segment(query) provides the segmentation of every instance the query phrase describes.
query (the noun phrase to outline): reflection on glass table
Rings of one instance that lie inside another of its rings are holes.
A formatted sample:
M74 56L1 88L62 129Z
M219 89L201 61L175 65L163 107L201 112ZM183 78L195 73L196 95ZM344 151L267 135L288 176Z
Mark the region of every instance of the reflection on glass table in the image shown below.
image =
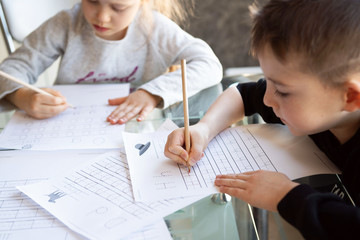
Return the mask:
M249 206L245 203L241 201L243 205L239 205L240 200L236 200L227 195L218 193L206 197L190 205L171 214L164 218L174 240L181 240L204 239L214 240L231 239L256 239L256 232L253 226L253 220L249 211ZM165 121L166 119L170 119L181 127L183 119L179 118L164 118L161 114L154 113L140 123L134 120L127 122L125 130L128 132L143 133L156 131ZM202 116L200 113L198 116L190 116L189 118L192 124L200 120ZM241 233L237 232L240 228ZM237 209L233 209L236 205Z
M220 197L220 194L208 196L197 202L166 217L165 220L170 231L174 239L296 239L303 239L300 233L293 227L281 218L278 213L270 212L260 209L254 208L239 199L233 198L229 201L225 201L221 205L213 201L215 195ZM336 175L317 175L296 180L308 184L320 191L331 191L331 187L335 184L341 185ZM159 119L155 121L163 121Z
M247 203L235 198L230 198L226 195L216 194L205 197L197 202L190 205L171 214L164 218L167 225L174 239L182 240L199 239L216 239L218 240L225 239L303 239L298 231L283 220L278 214L251 207ZM139 132L143 133L155 131L159 128L166 119L156 111L144 121L140 122L133 120L129 121L126 125L126 131L131 132ZM328 191L327 187L338 180L333 176L322 176L305 178L299 180L307 183L321 190ZM190 116L190 119L194 122L198 121L202 116L200 113L198 116ZM169 118L175 122L181 122L182 118Z

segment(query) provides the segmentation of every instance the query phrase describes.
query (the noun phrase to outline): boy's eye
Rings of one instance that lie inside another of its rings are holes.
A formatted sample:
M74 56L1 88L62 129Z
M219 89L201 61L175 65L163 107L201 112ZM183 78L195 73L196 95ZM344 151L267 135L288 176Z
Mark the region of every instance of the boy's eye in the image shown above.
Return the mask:
M90 3L97 3L99 1L97 0L86 0Z
M289 96L289 93L287 93L281 92L277 90L276 89L274 94L281 97L285 97Z

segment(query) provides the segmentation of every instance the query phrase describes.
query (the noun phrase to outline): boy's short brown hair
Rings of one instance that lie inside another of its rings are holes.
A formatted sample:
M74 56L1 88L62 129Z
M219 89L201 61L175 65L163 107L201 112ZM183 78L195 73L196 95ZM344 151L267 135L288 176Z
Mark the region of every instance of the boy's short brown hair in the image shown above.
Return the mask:
M251 51L254 56L258 55L266 45L270 46L275 55L281 62L285 63L290 57L295 56L299 57L301 70L318 76L327 84L340 84L345 81L348 75L360 71L360 0L271 0L260 10L252 8L253 22L251 46Z

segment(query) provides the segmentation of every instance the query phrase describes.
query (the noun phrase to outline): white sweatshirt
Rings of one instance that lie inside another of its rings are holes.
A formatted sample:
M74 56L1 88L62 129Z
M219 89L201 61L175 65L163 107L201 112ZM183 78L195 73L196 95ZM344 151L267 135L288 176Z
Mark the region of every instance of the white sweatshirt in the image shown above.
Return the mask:
M86 21L81 10L81 5L77 4L72 9L61 12L51 18L29 35L18 49L1 63L0 70L31 84L36 82L39 75L49 67L58 57L62 57L55 84L121 83L130 82L132 89L143 89L155 95L160 96L163 100L162 108L166 108L171 105L182 100L181 81L181 70L164 74L169 66L180 63L181 58L187 60L188 93L189 97L208 87L215 85L221 81L222 75L222 66L210 47L203 41L190 35L184 31L174 22L157 12L153 12L154 22L154 29L148 37L140 26L140 11L130 25L126 35L122 40L116 41L105 40L96 36L91 27ZM0 99L22 86L0 77Z

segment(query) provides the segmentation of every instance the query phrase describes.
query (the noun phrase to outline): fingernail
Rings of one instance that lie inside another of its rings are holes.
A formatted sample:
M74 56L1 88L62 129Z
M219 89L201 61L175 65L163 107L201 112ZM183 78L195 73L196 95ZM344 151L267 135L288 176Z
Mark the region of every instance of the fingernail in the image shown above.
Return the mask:
M189 164L192 166L196 164L196 161L194 159L190 158L189 160Z

